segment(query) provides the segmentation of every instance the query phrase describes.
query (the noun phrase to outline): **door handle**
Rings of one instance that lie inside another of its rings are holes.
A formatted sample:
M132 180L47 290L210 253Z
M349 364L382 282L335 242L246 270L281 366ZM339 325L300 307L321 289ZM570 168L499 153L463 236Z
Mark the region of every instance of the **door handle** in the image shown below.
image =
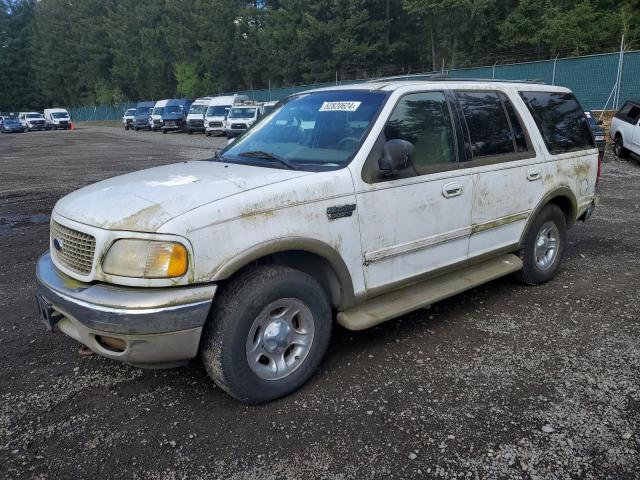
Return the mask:
M442 193L445 198L449 198L456 197L462 195L463 191L462 185L457 182L454 182L444 185Z
M532 168L527 171L527 179L530 181L536 181L541 179L542 178L542 174L541 170L536 168Z

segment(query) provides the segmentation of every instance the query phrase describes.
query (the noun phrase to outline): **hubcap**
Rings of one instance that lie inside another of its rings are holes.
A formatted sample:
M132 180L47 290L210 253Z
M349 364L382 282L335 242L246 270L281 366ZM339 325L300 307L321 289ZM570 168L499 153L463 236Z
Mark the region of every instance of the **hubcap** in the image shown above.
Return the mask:
M558 253L559 243L559 230L553 222L546 222L541 228L537 236L534 252L536 265L539 270L548 270L554 263Z
M313 315L307 306L297 299L281 299L267 305L254 321L249 331L246 344L246 355L248 363L253 372L261 378L267 380L278 380L286 377L294 372L304 361L310 350L313 341L314 331Z

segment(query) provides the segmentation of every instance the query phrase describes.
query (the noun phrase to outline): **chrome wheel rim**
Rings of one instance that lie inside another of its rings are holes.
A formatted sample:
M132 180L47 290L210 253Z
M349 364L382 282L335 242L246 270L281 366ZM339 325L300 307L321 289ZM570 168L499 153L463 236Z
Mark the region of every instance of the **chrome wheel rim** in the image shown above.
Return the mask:
M259 377L266 380L280 380L290 375L299 368L306 358L312 346L314 335L314 323L313 316L309 308L302 302L296 299L287 298L278 300L267 305L254 321L249 331L246 343L246 357L251 370Z
M536 265L539 270L548 270L554 263L558 254L560 234L557 226L552 222L546 222L541 228L536 238L534 253Z

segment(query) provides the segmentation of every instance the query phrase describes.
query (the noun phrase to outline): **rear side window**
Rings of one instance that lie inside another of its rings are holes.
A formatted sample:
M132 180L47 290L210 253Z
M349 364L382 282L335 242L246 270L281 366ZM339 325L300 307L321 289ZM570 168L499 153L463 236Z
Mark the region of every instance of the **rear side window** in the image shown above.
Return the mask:
M389 119L385 127L385 140L400 139L411 142L415 148L415 169L419 175L430 173L447 169L456 164L455 135L448 104L443 93L438 91L405 95L399 102Z
M524 92L519 93L527 105L541 133L549 152L553 154L558 154L575 151L596 148L584 111L572 94L563 92Z
M456 94L469 134L473 159L509 154L516 152L527 152L526 138L517 116L506 96L494 91L457 91Z
M499 94L504 106L511 125L516 152L527 152L528 150L526 137L518 117L511 103L503 93L499 93Z
M616 115L616 117L633 124L637 123L640 118L640 106L637 105L631 102L627 102L620 110Z

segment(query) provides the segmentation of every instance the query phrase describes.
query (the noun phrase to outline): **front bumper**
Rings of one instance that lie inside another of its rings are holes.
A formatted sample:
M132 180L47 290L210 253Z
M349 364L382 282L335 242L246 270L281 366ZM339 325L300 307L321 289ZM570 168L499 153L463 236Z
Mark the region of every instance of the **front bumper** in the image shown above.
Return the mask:
M189 287L145 288L122 287L100 283L86 283L77 281L57 270L48 252L37 261L36 274L38 294L56 317L55 328L82 343L98 354L109 358L143 366L168 366L188 360L196 356L202 331L217 288L214 284ZM113 349L105 344L103 337L114 338L125 345L122 349Z
M161 129L164 130L170 131L183 129L185 124L182 120L163 120L163 123Z

